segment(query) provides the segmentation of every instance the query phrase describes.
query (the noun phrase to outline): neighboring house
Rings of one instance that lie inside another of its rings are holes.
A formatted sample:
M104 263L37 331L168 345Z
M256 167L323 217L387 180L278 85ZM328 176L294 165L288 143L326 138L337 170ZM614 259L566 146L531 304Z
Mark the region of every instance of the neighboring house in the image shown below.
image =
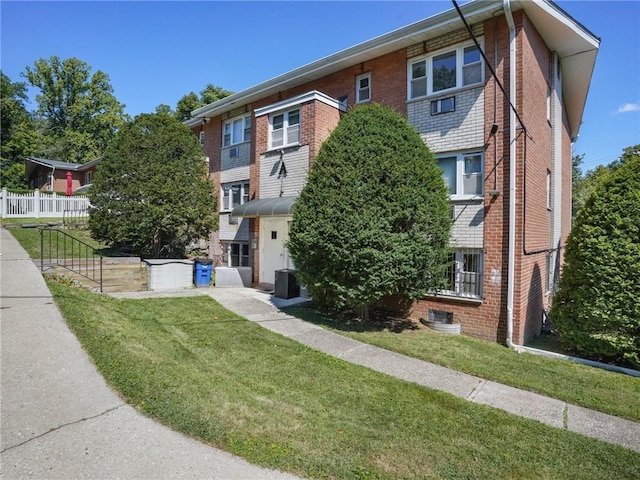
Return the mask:
M453 226L451 244L455 250L451 258L448 289L415 302L410 312L411 318L448 317L463 325L463 333L495 341L522 344L540 332L555 287L571 220L571 147L578 134L600 40L552 2L544 0L518 1L471 1L460 8L472 31L472 37L455 8L352 47L195 110L187 124L200 139L209 161L211 176L219 190L220 228L212 237L212 255L230 266L252 266L254 285L273 287L276 270L293 267L286 245L292 210L320 147L348 107L369 101L389 105L406 116L438 158L451 195ZM482 56L473 38L477 40L487 60Z
M37 189L65 194L67 190L68 181L67 176L67 172L71 172L71 191L74 193L80 193L84 192L91 186L96 169L100 160L96 159L83 164L77 164L66 162L31 157L27 157L25 161L25 180L27 181L29 188Z

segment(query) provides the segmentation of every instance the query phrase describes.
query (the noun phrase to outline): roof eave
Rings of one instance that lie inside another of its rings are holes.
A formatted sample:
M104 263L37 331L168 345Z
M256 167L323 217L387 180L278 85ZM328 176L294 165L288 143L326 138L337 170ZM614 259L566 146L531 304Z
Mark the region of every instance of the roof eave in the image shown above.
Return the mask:
M569 124L569 132L572 142L577 139L600 43L600 39L558 6L546 0L516 0L513 4L522 9L542 36L550 50L557 52L560 61L562 76L562 89L565 107Z
M348 48L300 67L244 90L202 107L191 112L192 118L184 122L188 127L196 127L202 118L216 116L234 108L302 83L313 80L356 64L406 47L421 41L427 33L441 34L462 27L455 8L446 11ZM482 20L497 10L502 10L502 1L494 0L481 2L469 2L460 7L467 20L472 23Z

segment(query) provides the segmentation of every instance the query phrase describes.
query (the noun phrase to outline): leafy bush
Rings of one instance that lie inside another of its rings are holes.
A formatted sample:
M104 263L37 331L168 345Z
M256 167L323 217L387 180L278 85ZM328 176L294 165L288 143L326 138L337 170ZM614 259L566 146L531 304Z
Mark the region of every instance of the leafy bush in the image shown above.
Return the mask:
M564 268L552 309L552 319L563 340L578 353L598 360L622 363L640 368L640 232L640 148L626 150L619 166L599 184L580 211L567 244Z
M290 234L289 248L296 266L299 279L307 287L314 299L331 309L353 308L365 316L368 309L386 296L397 295L409 299L418 297L439 286L445 276L451 220L447 191L434 157L413 127L399 114L388 108L373 104L356 107L346 114L322 146L306 184L296 204Z
M204 238L217 226L216 203L213 184L208 177L204 155L196 138L187 127L166 113L141 115L118 132L115 140L108 148L96 173L93 186L88 193L91 203L89 226L95 239L111 245L129 245L141 256L159 258L184 257L186 248L191 242Z

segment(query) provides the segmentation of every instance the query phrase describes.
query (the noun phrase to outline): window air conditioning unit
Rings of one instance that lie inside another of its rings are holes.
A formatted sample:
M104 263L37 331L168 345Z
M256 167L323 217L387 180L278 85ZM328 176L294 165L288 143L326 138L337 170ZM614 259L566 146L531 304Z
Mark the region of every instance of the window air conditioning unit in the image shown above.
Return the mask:
M431 101L431 115L433 115L455 111L455 96L451 96L453 97L449 97Z
M238 147L234 147L229 150L229 157L232 158L237 157L239 153L238 151Z

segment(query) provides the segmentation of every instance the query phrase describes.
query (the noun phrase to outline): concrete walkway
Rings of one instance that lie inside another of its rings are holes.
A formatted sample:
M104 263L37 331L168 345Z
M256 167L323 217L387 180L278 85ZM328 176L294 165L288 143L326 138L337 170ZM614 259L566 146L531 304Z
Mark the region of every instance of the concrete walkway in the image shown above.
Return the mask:
M205 445L166 428L140 414L110 390L64 322L36 266L9 233L0 228L0 306L1 366L0 391L1 431L0 461L2 478L196 478L229 479L237 478L292 479L291 475L256 467L237 457ZM358 342L287 315L277 308L291 303L254 289L226 289L204 288L175 292L147 292L115 295L122 297L137 297L187 295L210 295L228 309L271 330L339 358L472 401L502 409L508 412L609 442L640 452L640 424L568 404L564 402L488 381Z
M443 391L475 403L492 406L516 415L536 420L540 422L615 444L640 452L640 423L594 411L541 395L490 381L386 350L351 339L288 315L278 309L296 301L278 299L265 292L247 288L221 289L202 289L226 308L268 329L328 354L371 369L431 388Z
M154 422L123 402L105 383L63 320L38 269L18 243L6 230L0 228L0 358L1 362L0 379L0 462L2 479L54 478L65 479L93 478L162 479L293 479L297 477L252 465L240 458L196 441Z
M546 424L595 438L640 452L640 423L594 411L541 395L483 379L357 341L288 315L279 309L305 299L282 300L264 291L248 288L200 288L179 292L147 292L112 294L118 297L136 298L173 295L209 295L230 311L259 324L263 327L330 355L401 379L446 392L472 402L491 406L516 415L536 420Z

